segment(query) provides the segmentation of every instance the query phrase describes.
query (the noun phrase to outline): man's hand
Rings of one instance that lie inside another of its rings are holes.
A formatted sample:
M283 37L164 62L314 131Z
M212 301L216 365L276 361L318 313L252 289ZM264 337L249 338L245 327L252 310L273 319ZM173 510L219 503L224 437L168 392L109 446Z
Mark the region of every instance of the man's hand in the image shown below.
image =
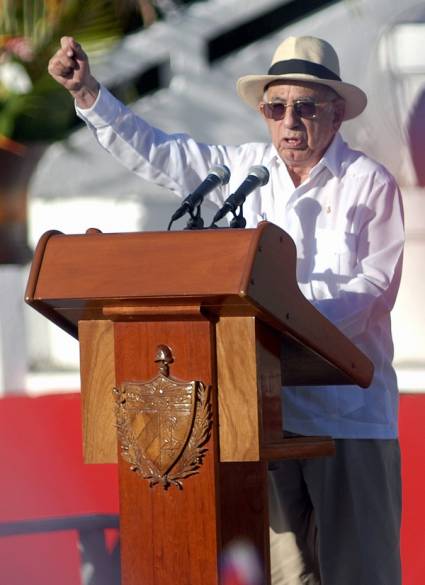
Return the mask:
M71 37L61 37L61 47L49 61L48 70L51 76L59 83L69 91L76 101L77 105L84 109L91 107L95 101L99 91L99 84L95 78L91 75L88 58L79 44Z

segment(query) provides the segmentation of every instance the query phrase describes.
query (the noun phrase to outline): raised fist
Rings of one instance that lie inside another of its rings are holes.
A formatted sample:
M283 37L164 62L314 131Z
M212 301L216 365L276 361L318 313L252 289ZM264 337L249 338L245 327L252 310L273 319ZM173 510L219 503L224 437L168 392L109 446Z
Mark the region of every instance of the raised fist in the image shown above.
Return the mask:
M89 107L95 101L98 91L99 85L95 78L91 75L88 58L81 46L73 37L61 37L61 47L49 61L48 71L51 76L74 96L78 104L84 107Z

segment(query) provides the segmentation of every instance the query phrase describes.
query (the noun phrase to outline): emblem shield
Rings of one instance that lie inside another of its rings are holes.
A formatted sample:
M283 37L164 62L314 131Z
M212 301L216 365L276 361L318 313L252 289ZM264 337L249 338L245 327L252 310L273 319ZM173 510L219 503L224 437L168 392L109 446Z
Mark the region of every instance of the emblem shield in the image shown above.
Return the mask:
M115 389L117 426L122 455L131 465L131 469L150 481L151 486L160 483L166 488L173 484L182 487L182 479L197 472L206 450L203 446L209 438L211 419L211 410L209 400L209 390L200 382L184 382L168 376L168 367L161 366L159 375L146 382L127 382L122 384L120 388Z

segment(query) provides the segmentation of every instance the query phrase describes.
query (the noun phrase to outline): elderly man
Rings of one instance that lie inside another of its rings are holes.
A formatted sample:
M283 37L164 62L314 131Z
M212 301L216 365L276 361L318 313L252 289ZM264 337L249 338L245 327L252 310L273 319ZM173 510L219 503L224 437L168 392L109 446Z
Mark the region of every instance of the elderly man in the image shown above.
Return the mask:
M74 95L78 113L91 128L100 144L136 173L184 196L196 187L212 165L225 164L232 169L234 182L210 198L221 207L230 189L239 184L251 165L263 164L270 170L270 183L252 193L244 204L248 228L266 218L290 233L297 246L297 280L304 295L374 361L375 372L370 389L328 387L283 389L285 432L306 435L332 435L336 440L336 457L283 462L270 466L271 553L273 585L319 584L326 585L400 585L399 529L400 525L400 461L397 434L398 391L396 377L391 364L393 352L389 314L395 300L400 277L404 236L401 196L393 178L382 166L346 145L338 132L342 122L360 115L367 103L364 91L340 79L338 56L328 42L312 37L287 38L278 48L267 74L242 77L237 84L239 95L262 115L270 131L271 144L250 143L237 146L199 144L187 135L168 135L133 114L92 77L85 53L73 39L66 36L48 68L52 76Z

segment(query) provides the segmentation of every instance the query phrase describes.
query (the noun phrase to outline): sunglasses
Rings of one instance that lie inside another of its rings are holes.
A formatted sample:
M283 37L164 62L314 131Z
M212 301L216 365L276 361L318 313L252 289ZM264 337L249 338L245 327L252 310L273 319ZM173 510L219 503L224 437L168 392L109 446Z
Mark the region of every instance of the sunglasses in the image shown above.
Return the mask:
M313 119L317 117L319 112L319 107L332 102L316 102L308 100L297 100L292 103L288 104L281 102L264 102L260 104L260 108L266 118L271 119L275 121L282 120L285 116L287 108L292 107L297 116L306 119Z

